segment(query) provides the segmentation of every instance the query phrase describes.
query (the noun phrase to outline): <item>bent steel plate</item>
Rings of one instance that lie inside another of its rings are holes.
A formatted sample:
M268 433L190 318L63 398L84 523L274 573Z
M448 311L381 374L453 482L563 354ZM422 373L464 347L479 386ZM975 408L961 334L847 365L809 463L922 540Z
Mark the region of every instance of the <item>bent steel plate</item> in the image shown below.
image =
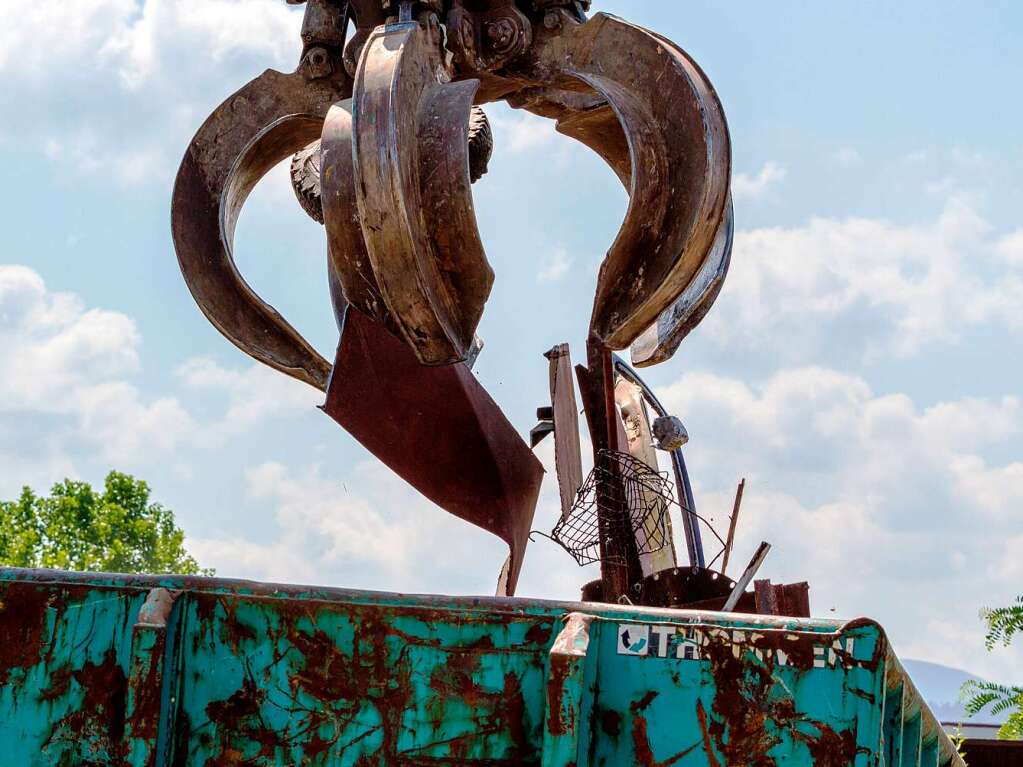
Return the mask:
M646 367L666 361L673 356L686 336L701 322L714 304L721 291L730 266L734 235L734 215L730 198L726 215L722 222L713 246L696 277L677 299L661 314L656 323L649 328L631 346L632 363L638 367Z
M324 391L331 367L282 316L252 290L237 271L233 254L234 231L242 206L255 184L275 165L318 138L328 106L350 94L350 82L342 77L310 81L300 72L286 74L269 69L225 101L205 122L191 143L178 172L173 195L172 230L179 263L192 295L210 322L235 345L255 359Z
M466 360L494 278L481 243L473 212L468 146L470 112L479 83L472 79L451 84L442 60L439 27L409 23L376 28L365 45L356 78L352 127L355 189L360 222L377 285L402 338L413 348L420 362L433 366Z
M603 157L629 189L630 205L623 225L601 268L590 330L613 349L625 349L651 325L691 283L707 258L725 213L731 166L731 149L726 121L717 95L703 72L681 48L656 34L606 14L598 14L589 21L545 42L538 52L533 76L546 78L554 87L565 87L566 75L584 83L606 100L608 106L566 113L559 121L558 130L586 144Z
M514 594L544 471L542 466L490 396L485 391L465 364L434 367L422 366L411 349L382 326L354 308L348 308L334 370L330 380L324 410L364 446L421 493L444 510L506 540L512 552L503 577L502 594Z

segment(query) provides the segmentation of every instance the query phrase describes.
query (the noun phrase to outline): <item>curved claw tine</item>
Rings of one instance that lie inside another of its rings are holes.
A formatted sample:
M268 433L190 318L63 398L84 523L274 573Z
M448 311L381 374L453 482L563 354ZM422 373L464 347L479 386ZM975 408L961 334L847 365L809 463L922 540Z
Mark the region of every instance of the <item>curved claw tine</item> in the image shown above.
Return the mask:
M322 207L332 274L339 283L346 299L364 313L396 332L397 328L391 317L380 291L367 249L358 212L353 151L353 99L348 99L332 106L327 115L323 130L320 151L320 180Z
M633 344L631 348L632 364L638 367L646 367L666 361L673 356L686 336L702 321L715 302L722 288L730 266L734 234L734 211L729 197L726 215L720 226L712 248L696 276L683 292Z
M693 281L707 257L724 216L729 187L731 155L727 125L717 96L703 72L680 48L649 31L602 13L565 35L572 55L556 51L572 63L561 71L584 82L603 97L611 108L573 115L559 121L559 130L586 143L603 156L630 190L630 205L623 225L601 268L590 330L613 349L625 349L650 326ZM610 125L612 110L620 128Z
M494 276L484 253L473 210L467 141L470 111L479 82L475 80L445 82L439 43L434 32L416 25L376 29L366 44L356 77L354 120L354 173L358 212L376 284L400 335L424 364L439 365L467 360Z
M179 263L193 297L212 324L239 348L257 360L324 391L331 367L280 315L248 286L235 267L233 255L234 230L241 208L254 185L276 164L318 138L328 105L345 97L345 82L335 79L308 81L301 73L285 74L270 69L237 92L214 111L195 136L180 166L173 193L172 230Z

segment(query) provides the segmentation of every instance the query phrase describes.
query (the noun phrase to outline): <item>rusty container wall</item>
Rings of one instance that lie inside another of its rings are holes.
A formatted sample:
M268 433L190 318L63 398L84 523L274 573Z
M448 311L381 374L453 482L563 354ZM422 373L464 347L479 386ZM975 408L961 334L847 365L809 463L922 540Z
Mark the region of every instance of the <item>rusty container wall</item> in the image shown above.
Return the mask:
M278 586L213 579L85 575L46 571L0 570L0 765L202 767L445 765L576 767L632 765L826 767L940 767L963 764L892 653L881 629L870 621L837 622L533 601L411 596Z

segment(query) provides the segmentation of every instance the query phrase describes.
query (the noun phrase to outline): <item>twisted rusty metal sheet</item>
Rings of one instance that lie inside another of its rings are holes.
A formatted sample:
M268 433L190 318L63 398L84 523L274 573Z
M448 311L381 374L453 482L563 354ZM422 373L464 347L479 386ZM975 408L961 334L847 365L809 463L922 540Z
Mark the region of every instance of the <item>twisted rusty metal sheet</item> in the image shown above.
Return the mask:
M402 478L443 509L504 539L510 547L510 556L498 590L502 595L513 595L521 567L544 470L520 436L465 364L432 367L421 365L411 349L377 323L352 307L347 314L324 410L375 455L381 458Z

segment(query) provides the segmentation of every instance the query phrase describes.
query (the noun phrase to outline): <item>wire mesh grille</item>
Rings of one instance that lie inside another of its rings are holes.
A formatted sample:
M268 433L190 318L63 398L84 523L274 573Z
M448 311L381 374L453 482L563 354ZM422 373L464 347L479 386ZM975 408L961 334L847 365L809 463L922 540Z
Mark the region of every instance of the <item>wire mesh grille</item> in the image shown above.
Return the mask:
M630 535L635 541L639 555L653 553L670 544L668 521L670 507L676 504L673 495L673 484L663 475L629 454L608 450L598 452L596 465L581 488L570 512L559 521L552 531L551 538L565 549L582 566L603 561L621 561L621 557L609 554L601 543L613 537Z

